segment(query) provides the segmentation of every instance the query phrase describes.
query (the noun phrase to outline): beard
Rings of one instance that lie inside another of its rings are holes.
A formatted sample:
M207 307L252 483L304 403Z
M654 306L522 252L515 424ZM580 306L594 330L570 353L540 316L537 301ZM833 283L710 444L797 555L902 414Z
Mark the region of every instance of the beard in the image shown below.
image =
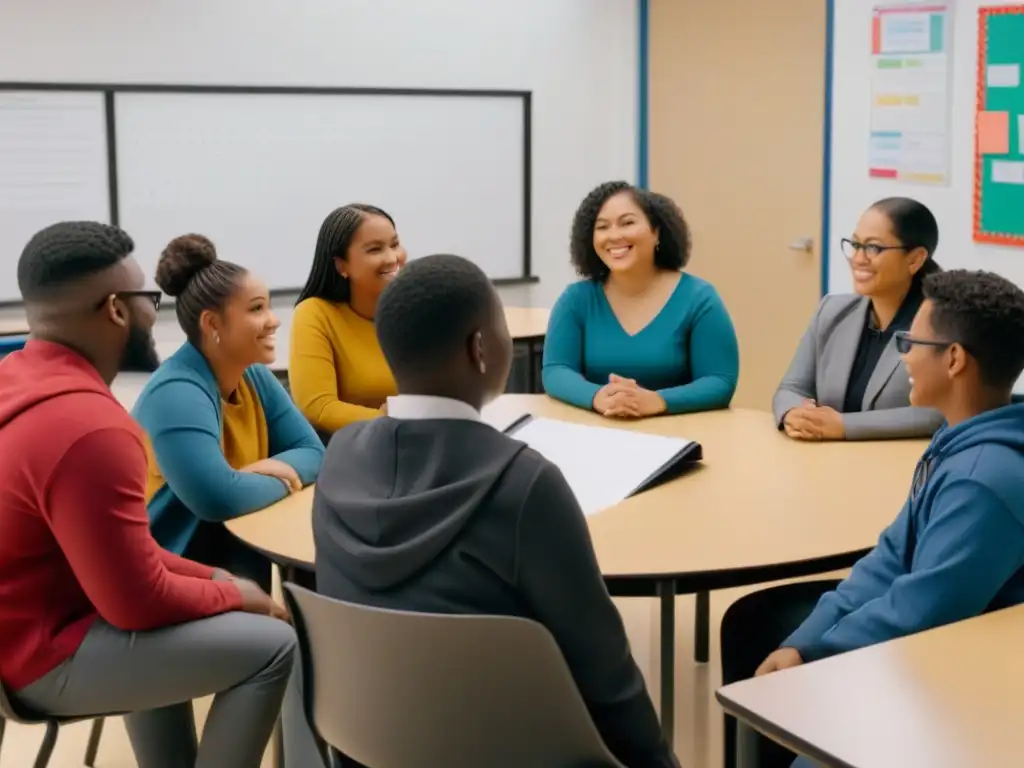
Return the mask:
M160 363L151 329L147 329L131 323L129 328L127 341L121 359L119 367L119 372L150 373L156 371Z

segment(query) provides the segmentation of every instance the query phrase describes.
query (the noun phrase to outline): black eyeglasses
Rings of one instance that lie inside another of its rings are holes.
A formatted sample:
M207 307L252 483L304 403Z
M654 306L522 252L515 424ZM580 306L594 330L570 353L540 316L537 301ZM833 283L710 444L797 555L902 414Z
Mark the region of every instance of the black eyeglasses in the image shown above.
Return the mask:
M848 259L853 259L858 251L862 252L870 259L876 259L884 252L894 250L911 250L905 246L888 246L875 243L862 243L849 239L845 238L841 240L841 245L844 256Z
M113 294L116 297L124 299L135 297L145 298L153 304L155 310L159 310L162 302L162 292L157 290L129 290L127 291L119 291ZM107 295L96 304L95 309L100 309L109 299L111 295Z
M946 349L954 343L949 341L917 339L913 337L906 331L897 331L893 334L895 341L895 345L898 352L904 355L908 353L913 346L928 346L940 350Z

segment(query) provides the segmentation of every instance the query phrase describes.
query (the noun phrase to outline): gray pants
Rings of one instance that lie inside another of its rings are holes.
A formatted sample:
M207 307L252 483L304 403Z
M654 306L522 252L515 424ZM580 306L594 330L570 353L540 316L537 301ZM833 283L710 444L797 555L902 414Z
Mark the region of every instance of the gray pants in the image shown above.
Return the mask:
M258 768L277 720L296 654L296 637L292 627L273 618L237 612L154 631L134 633L121 631L100 620L92 627L76 654L53 671L15 694L17 700L34 711L57 716L84 716L126 712L125 723L139 768ZM215 694L200 743L197 738L191 700Z

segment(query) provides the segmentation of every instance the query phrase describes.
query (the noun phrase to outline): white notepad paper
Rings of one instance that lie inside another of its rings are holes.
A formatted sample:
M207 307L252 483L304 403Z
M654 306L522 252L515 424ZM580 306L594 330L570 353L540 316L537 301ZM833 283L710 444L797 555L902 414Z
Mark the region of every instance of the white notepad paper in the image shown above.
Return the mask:
M559 467L587 516L623 501L655 473L669 463L693 441L685 439L645 434L621 429L587 426L543 418L534 418L512 432L511 436L526 443Z

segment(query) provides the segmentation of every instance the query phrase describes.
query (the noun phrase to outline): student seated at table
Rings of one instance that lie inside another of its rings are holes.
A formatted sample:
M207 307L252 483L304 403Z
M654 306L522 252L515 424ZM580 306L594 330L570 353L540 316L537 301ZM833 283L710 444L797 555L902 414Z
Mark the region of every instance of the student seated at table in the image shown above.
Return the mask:
M723 618L721 638L724 682L766 674L965 619L990 611L1024 602L1024 404L1011 404L1011 390L1024 369L1024 292L1006 279L987 272L952 271L930 275L923 283L924 300L909 330L895 336L911 379L910 403L939 410L947 423L935 434L914 473L905 506L871 552L859 561L845 581L799 583L758 591L735 602ZM761 763L766 766L784 765L774 747L766 747L776 756Z
M547 626L561 649L597 727L611 751L627 766L675 766L640 673L632 658L621 619L605 588L580 507L558 468L530 448L481 421L481 407L504 391L512 360L512 343L501 303L487 276L473 263L455 256L435 255L413 261L380 297L376 326L382 348L398 383L399 394L388 401L388 417L347 427L332 439L316 487L313 515L318 591L335 599L386 608L442 613L522 616Z
M852 237L841 241L850 266L855 293L827 295L821 302L773 399L773 411L780 430L798 440L866 440L930 437L942 423L942 416L935 409L912 406L909 401L910 382L896 346L895 334L908 329L923 300L922 285L924 278L941 270L933 258L939 236L938 225L929 208L909 198L887 198L876 203L863 214Z
M319 231L312 269L296 305L291 327L289 377L291 392L301 412L325 439L345 425L381 416L386 399L397 392L394 379L379 346L374 325L379 295L406 263L407 255L397 233L393 219L384 210L364 204L349 204L330 213Z
M729 407L737 384L739 360L736 335L727 310L712 284L683 271L690 259L690 232L681 212L671 199L618 181L600 185L584 198L576 213L571 232L571 260L582 280L568 287L553 307L544 346L542 380L547 395L613 418L635 418L666 413L683 413Z
M146 494L154 536L166 549L270 584L269 564L253 556L224 531L223 522L264 508L314 481L324 451L321 442L266 365L275 361L275 333L280 323L271 310L268 287L245 268L218 259L213 243L201 235L187 235L172 240L159 259L155 281L168 295L176 297L175 312L188 341L158 369L141 393L133 413L148 436L149 472Z
M146 460L139 429L108 389L118 371L152 371L158 363L152 333L161 293L144 289L143 272L131 255L135 245L123 230L97 222L58 223L41 231L26 246L18 264L18 280L32 336L26 347L0 362L0 644L0 682L15 704L32 713L65 719L126 712L125 723L139 768L257 768L276 722L295 654L296 638L281 609L256 585L163 550L150 534L145 506ZM198 744L191 700L215 694L214 707Z

